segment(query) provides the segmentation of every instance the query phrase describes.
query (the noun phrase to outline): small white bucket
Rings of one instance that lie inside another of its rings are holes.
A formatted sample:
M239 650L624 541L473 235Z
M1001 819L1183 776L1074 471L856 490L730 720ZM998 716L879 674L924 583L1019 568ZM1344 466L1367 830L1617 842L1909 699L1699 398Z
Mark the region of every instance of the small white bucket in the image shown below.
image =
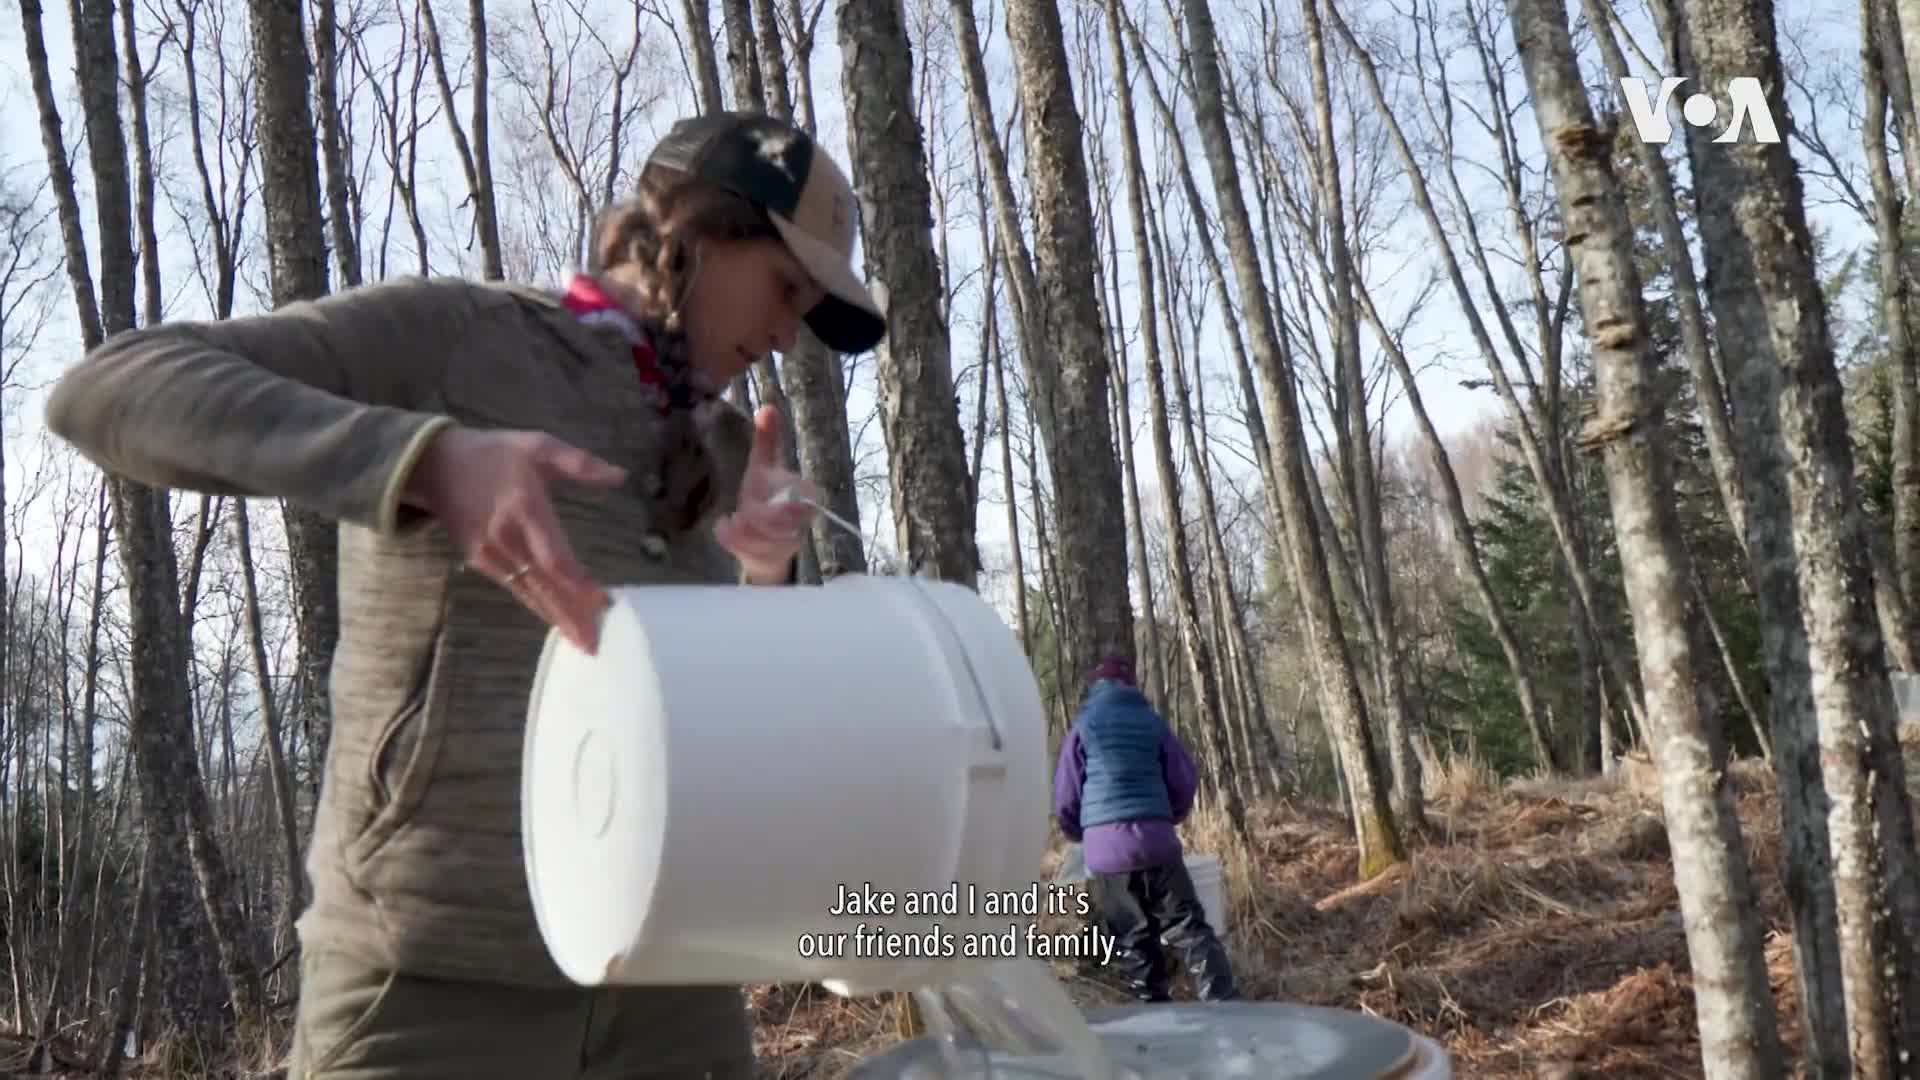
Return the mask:
M928 580L853 576L818 587L649 586L615 589L595 657L550 633L532 691L524 746L522 808L525 861L536 920L557 966L580 985L821 981L846 994L913 988L935 974L964 970L967 939L1024 932L1034 914L989 909L986 893L1047 897L1037 884L1048 829L1046 715L1031 668L1010 629L978 595L960 586ZM843 894L864 888L893 899L893 914L834 915ZM907 914L908 892L933 895L936 911Z
M1228 915L1225 897L1224 867L1219 857L1212 855L1187 855L1184 861L1211 928L1223 941L1228 934Z

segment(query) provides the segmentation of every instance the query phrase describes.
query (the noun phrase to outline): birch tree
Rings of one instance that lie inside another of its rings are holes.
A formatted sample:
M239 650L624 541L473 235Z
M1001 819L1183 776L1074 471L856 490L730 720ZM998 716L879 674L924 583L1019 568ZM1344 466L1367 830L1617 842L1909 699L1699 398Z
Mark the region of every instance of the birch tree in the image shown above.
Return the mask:
M1284 353L1264 282L1229 131L1215 30L1207 0L1188 0L1183 11L1193 74L1194 108L1220 204L1220 215L1259 372L1266 392L1275 472L1281 484L1282 529L1286 536L1296 586L1303 604L1321 698L1321 710L1347 782L1360 853L1360 876L1372 877L1405 858L1406 850L1390 807L1346 637L1340 625L1309 485L1301 414L1294 396L1291 359Z
M1875 600L1867 539L1855 489L1853 455L1832 346L1826 301L1815 273L1798 168L1784 143L1763 144L1745 136L1719 144L1712 133L1688 126L1686 134L1708 270L1708 296L1722 343L1742 459L1750 461L1745 494L1753 517L1775 526L1790 519L1799 599L1797 616L1804 623L1828 817L1844 1005L1855 1075L1889 1075L1920 1030L1920 871ZM1733 77L1758 75L1781 130L1791 130L1770 6L1750 0L1689 0L1678 9L1673 36L1679 70L1710 90L1723 115L1732 115L1725 88Z
M1655 359L1633 253L1633 228L1611 164L1612 138L1593 120L1563 10L1537 0L1507 0L1542 140L1547 152L1577 277L1580 304L1592 343L1599 406L1582 433L1583 444L1602 453L1650 717L1648 734L1659 768L1663 806L1691 959L1705 1076L1733 1080L1784 1075L1752 884L1711 691L1701 667L1707 660L1704 620L1692 603L1691 571L1670 492L1673 480Z

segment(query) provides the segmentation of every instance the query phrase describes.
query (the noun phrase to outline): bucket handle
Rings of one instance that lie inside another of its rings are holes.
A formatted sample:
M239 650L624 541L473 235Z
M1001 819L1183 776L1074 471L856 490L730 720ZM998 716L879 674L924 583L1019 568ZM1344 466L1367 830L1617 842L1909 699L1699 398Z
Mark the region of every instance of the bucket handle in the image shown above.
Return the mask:
M983 684L957 631L942 609L927 596L919 581L909 574L896 575L914 586L913 591L955 647L988 728L992 749L998 752L1004 749L1002 738ZM864 542L864 535L860 529L815 500L802 494L794 487L786 487L769 500L774 505L796 502L805 504L821 514L826 520Z
M988 729L992 748L997 752L1003 750L1003 742L982 682L967 650L957 631L942 609L927 595L921 582L911 577L906 577L913 586L913 591L920 601L933 615L935 621L949 638L960 658Z
M786 487L769 500L769 505L778 505L796 502L809 506L830 522L864 543L864 535L860 529L814 499L802 495L793 487Z

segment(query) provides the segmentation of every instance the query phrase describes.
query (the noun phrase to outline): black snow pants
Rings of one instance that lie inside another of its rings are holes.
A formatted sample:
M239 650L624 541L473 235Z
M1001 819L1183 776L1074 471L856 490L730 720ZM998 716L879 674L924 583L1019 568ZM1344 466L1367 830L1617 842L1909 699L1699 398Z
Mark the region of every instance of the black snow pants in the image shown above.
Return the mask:
M1211 927L1185 864L1177 861L1167 865L1123 873L1091 873L1089 891L1107 929L1117 941L1113 963L1120 969L1131 993L1143 1002L1170 1001L1171 971L1162 938L1188 974L1196 996L1203 1001L1231 1000L1238 997L1227 952L1215 929Z

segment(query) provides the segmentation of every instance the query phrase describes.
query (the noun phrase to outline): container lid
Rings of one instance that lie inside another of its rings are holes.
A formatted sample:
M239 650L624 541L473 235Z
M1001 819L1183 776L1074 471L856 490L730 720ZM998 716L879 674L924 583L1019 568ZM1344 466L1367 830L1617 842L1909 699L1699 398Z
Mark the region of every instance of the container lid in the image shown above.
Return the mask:
M524 862L536 921L553 958L567 977L587 986L606 981L610 966L642 937L660 866L666 809L665 730L662 693L639 615L618 594L603 618L598 653L587 655L556 632L550 633L535 675L524 740L521 804Z
M1404 1027L1360 1013L1278 1002L1233 1001L1088 1009L1086 1019L1114 1062L1117 1075L1142 1080L1168 1080L1193 1076L1266 1078L1276 1080L1397 1080L1424 1063L1419 1041ZM1067 1060L993 1052L961 1052L982 1064L976 1073L940 1072L940 1049L932 1038L903 1043L856 1066L849 1076L856 1080L935 1074L950 1078L1014 1076L1079 1080Z

